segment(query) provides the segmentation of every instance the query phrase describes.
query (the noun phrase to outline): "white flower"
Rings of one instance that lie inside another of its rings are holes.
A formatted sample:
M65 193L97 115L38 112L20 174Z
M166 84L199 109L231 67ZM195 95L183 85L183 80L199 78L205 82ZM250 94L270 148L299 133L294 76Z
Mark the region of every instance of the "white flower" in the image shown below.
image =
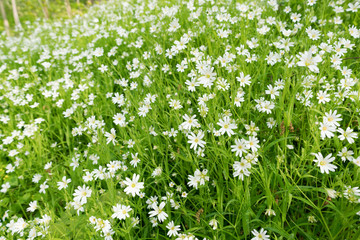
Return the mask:
M251 164L246 160L242 158L240 162L239 161L235 161L233 165L234 169L234 171L242 171L247 170L251 168Z
M259 99L255 99L255 102L257 102L256 109L257 107L258 111L263 112L267 112L265 113L270 114L272 109L274 109L275 105L274 102L268 101L263 98Z
M250 147L251 151L256 152L257 152L257 151L260 146L258 145L259 141L257 138L258 137L252 136L250 136L248 142L247 140L248 146L249 149Z
M142 182L138 182L140 177L140 175L134 174L133 175L132 179L126 178L126 179L123 183L128 186L124 189L124 191L125 193L130 194L134 197L135 195L139 195L140 194L140 190L144 188L144 183Z
M247 148L248 150L250 146L248 145L246 140L244 139L238 140L240 139L235 139L235 145L231 145L231 151L236 153L234 154L237 156L238 156L242 157L243 152L244 154L247 153Z
M350 35L355 38L359 38L360 36L360 30L358 29L353 25L354 26L351 26L348 30Z
M307 33L309 38L312 40L318 40L320 38L321 34L319 30L313 29L312 28L311 26L306 29L306 33Z
M182 106L180 101L178 100L171 99L169 103L170 107L174 108L176 110L183 108L183 106Z
M238 128L237 127L235 123L232 122L234 121L227 116L222 119L221 118L217 124L217 125L221 126L221 129L219 130L222 136L223 135L226 133L230 136L235 134L233 130L234 129Z
M116 138L116 132L114 128L113 127L110 131L110 133L108 132L105 133L105 137L107 138L107 143L108 145L111 141L115 146L115 143L117 143Z
M192 81L186 80L185 83L188 87L188 89L190 92L194 92L196 89L196 87L200 86L200 83L195 79L190 80Z
M243 72L240 72L240 77L236 77L237 81L240 82L240 86L243 87L245 87L245 85L249 85L251 84L251 80L250 82L251 79L250 75L246 75L246 77Z
M80 203L81 205L87 203L87 198L91 196L92 192L92 190L87 186L83 185L82 187L78 186L78 187L75 191L73 195L74 197L74 202L76 203Z
M202 140L204 136L204 133L201 131L199 131L196 136L192 131L188 137L188 143L192 143L191 144L190 148L195 150L196 152L196 150L199 145L202 149L203 148L206 142Z
M352 160L354 164L355 164L360 167L360 156L356 158L355 158Z
M270 208L268 208L267 210L266 208L265 215L270 216L276 216L276 214L274 210Z
M112 236L115 232L114 230L110 229L104 229L102 230L104 235L104 240L113 240Z
M320 123L320 127L319 128L321 131L321 138L324 139L327 137L328 138L330 138L334 136L334 131L335 133L336 129L333 124L331 124L328 122L322 122L324 123Z
M254 229L253 231L252 229L252 234L255 236L250 240L268 240L270 239L269 236L270 235L266 235L267 231L262 228L261 228L259 233L258 231Z
M199 72L203 75L198 78L198 82L204 86L205 87L210 87L212 86L215 79L216 74L217 73L213 72L214 68L209 66L206 66Z
M76 210L78 215L81 213L79 212L84 212L84 207L82 206L84 203L85 202L80 202L79 199L74 199L74 201L69 203L71 204L71 205L74 209L75 210Z
M155 205L152 206L152 208L155 209L149 212L150 217L155 217L156 215L158 219L161 223L162 222L169 216L163 211L163 209L165 206L165 202L161 202L159 206Z
M317 67L317 63L321 62L322 60L320 56L318 55L317 55L313 57L312 54L311 50L299 54L298 57L300 61L298 62L297 63L298 66L304 66L308 67L310 71L317 73L319 72L319 68Z
M152 227L154 227L158 225L157 218L154 217L150 219L151 224L152 222Z
M37 234L35 227L34 227L30 229L29 234L27 239L29 240L36 239L34 238L38 235ZM3 239L1 239L1 236L0 239L1 240L5 240L5 238Z
M39 191L40 193L44 193L45 194L47 188L49 188L49 185L47 185L47 179L45 182L40 185L40 190Z
M176 227L173 221L172 221L168 223L166 227L168 229L169 229L168 233L166 234L170 237L179 235L178 234L178 231L180 231L180 225L176 225Z
M353 160L353 156L351 156L355 153L351 150L348 150L347 147L343 147L343 149L339 152L337 156L341 157L342 161L346 162L344 161L348 160L351 161Z
M337 127L341 125L337 122L340 122L342 120L341 115L342 114L337 114L337 110L334 111L330 110L330 112L324 114L326 115L323 118L323 122L329 123L331 125L335 127Z
M191 130L192 127L197 127L199 124L197 118L196 120L196 115L191 116L191 117L186 114L183 117L183 119L186 121L184 122L180 125L183 129L187 130Z
M205 181L209 181L209 176L207 176L207 169L205 169L202 171L201 171L198 169L195 170L194 176L190 175L188 177L189 180L188 185L194 187L197 189L199 184L201 185L205 185Z
M82 177L84 181L84 182L88 182L93 180L93 173L91 172L86 171L84 176Z
M278 96L279 96L279 92L277 87L274 87L271 85L266 86L268 87L268 90L265 91L265 93L271 96L271 99L275 99L277 95Z
M115 205L117 206L113 206L112 209L114 212L114 214L112 214L112 218L118 218L120 220L125 219L130 216L129 213L131 210L132 212L132 208L129 206L118 204Z
M311 154L316 156L315 157L317 158L312 161L316 162L318 167L320 167L321 174L322 173L324 173L329 174L329 170L330 171L334 172L336 168L338 167L330 163L333 162L335 159L335 157L332 157L332 154L327 155L324 159L323 154L322 156L321 152L317 153L313 153Z
M259 129L252 120L250 124L251 125L245 124L245 129L247 130L246 134L248 135L257 136L257 131L259 131Z
M320 104L322 104L330 101L330 95L325 91L320 90L317 94L317 98Z
M249 176L250 174L249 168L250 170L251 166L251 165L247 160L243 159L242 158L241 162L237 161L235 161L233 165L234 171L233 176L235 177L239 177L239 179L244 180L244 176Z
M153 170L155 171L153 171L151 176L154 177L160 176L162 173L162 168L160 167L158 167Z
M72 182L71 181L71 179L66 179L66 176L63 176L62 181L58 182L57 181L58 188L59 190L64 189L66 189L68 187L68 183Z
M9 182L7 182L1 185L1 189L0 192L5 193L7 192L10 187L11 187Z
M316 2L316 0L308 0L307 4L310 6L313 6Z
M28 212L33 212L38 208L37 201L33 201L29 203L29 207L27 209Z
M218 221L214 218L209 221L209 225L212 226L213 230L216 230L218 226Z
M120 113L118 113L113 116L114 124L118 125L122 127L126 126L126 119L124 115Z
M274 118L270 117L266 123L269 129L270 128L271 130L275 125L276 127L276 122Z
M341 141L342 139L342 141L346 139L350 144L354 143L354 139L357 139L358 138L357 133L356 133L352 131L354 130L349 127L348 126L345 132L344 130L340 128L337 131L341 134L338 136Z
M349 197L355 196L359 197L360 195L360 191L359 187L357 187L345 186L344 195L347 198L351 198Z
M138 153L134 153L136 154L131 153L132 159L130 162L131 165L135 167L137 167L137 165L140 161L140 159L138 157Z
M325 189L327 194L330 198L335 199L337 196L337 192L333 189Z

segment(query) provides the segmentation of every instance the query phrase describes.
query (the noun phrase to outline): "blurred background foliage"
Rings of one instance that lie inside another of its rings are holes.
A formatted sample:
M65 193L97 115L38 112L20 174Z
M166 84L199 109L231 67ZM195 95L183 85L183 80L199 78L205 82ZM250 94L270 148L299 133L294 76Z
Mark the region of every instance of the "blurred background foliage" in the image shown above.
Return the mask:
M46 19L53 20L61 18L68 18L77 15L81 15L86 12L87 8L104 0L38 0L0 0L0 9L2 2L4 12L0 12L1 19L0 20L0 31L3 32L7 29L4 23L5 20L4 15L6 15L10 32L11 35L16 26L16 13L14 13L14 3L15 3L19 21L21 25L25 24L28 20L32 22L38 19Z

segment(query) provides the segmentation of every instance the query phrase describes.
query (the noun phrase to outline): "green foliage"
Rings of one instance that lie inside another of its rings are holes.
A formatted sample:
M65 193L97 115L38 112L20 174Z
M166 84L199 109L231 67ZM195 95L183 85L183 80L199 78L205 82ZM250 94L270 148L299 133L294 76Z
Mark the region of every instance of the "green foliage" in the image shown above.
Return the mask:
M21 23L24 24L28 21L33 22L43 19L45 19L45 17L42 6L46 6L49 14L50 21L61 19L68 18L65 2L62 0L18 0L16 1L18 13ZM78 15L83 15L91 5L91 1L81 0L78 1L74 0L70 0L71 7L73 16ZM14 30L15 26L14 19L12 9L11 0L3 0L5 9L10 26ZM0 18L0 31L4 31L4 27L3 18ZM99 4L99 1L94 2L94 4Z
M115 239L169 239L169 225L172 221L188 239L256 239L254 230L266 230L271 239L359 239L360 160L359 139L360 103L359 99L360 49L359 36L349 33L352 26L358 27L359 11L347 11L350 2L317 1L314 6L304 1L278 1L277 8L268 1L242 1L245 5L232 1L195 1L194 6L190 2L172 1L115 1L88 8L87 2L71 2L72 12L81 15L68 19L64 1L48 1L51 19L48 23L37 19L44 17L38 1L17 1L19 13L24 29L13 32L14 38L0 38L0 139L0 213L4 216L0 223L0 234L10 239L27 238L33 229L45 239L103 239L107 232ZM162 202L166 203L160 212L168 214L163 221L149 216ZM116 217L114 207L119 205L132 208L123 219ZM338 124L327 138L320 125L327 121ZM349 128L355 132L357 137L345 137L340 131ZM341 159L344 148L354 151L351 158ZM300 25L293 20L292 13L301 14ZM330 111L340 115L341 120L329 119ZM130 193L142 183L144 187L135 194ZM310 34L311 29L319 31L318 39ZM340 69L334 61L334 57L341 59ZM323 162L331 154L335 161ZM335 23L334 17L340 17L343 23ZM346 53L337 55L337 46ZM245 151L239 153L238 141ZM37 206L32 212L31 205L36 201ZM308 52L312 56L302 63ZM7 13L12 7L6 2ZM194 91L189 82L194 80ZM185 119L195 115L191 122ZM324 90L328 95L320 97Z

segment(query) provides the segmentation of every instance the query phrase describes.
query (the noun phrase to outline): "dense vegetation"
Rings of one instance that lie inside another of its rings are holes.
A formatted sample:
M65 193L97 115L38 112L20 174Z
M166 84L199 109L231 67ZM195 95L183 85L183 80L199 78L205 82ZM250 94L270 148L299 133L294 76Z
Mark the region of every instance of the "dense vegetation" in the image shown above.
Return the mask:
M40 24L36 22L39 22L49 20L54 20L62 18L69 18L64 0L16 0L15 3L21 26L25 24ZM72 16L83 15L87 11L89 6L99 3L104 2L104 0L100 1L73 0L69 0L71 11ZM2 0L4 5L4 9L6 13L6 17L8 21L13 34L17 27L16 26L13 13L13 9L11 0ZM4 31L4 19L0 17L0 31Z
M92 6L84 15L62 20L26 23L8 39L3 33L0 44L0 239L244 239L360 239L360 203L359 94L360 50L360 1L315 1L215 1L211 0L169 1L129 1L118 0Z

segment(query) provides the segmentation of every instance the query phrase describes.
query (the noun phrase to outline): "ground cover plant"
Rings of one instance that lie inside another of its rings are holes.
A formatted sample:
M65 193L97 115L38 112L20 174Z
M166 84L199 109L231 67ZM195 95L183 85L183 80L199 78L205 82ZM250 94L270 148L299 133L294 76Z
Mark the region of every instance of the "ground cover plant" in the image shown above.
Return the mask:
M359 1L295 1L215 1L211 0L179 1L122 1L118 0L92 7L86 14L71 19L40 23L27 23L9 39L3 33L0 43L1 58L0 75L0 137L0 239L254 239L360 239L360 216L359 85L360 56Z

